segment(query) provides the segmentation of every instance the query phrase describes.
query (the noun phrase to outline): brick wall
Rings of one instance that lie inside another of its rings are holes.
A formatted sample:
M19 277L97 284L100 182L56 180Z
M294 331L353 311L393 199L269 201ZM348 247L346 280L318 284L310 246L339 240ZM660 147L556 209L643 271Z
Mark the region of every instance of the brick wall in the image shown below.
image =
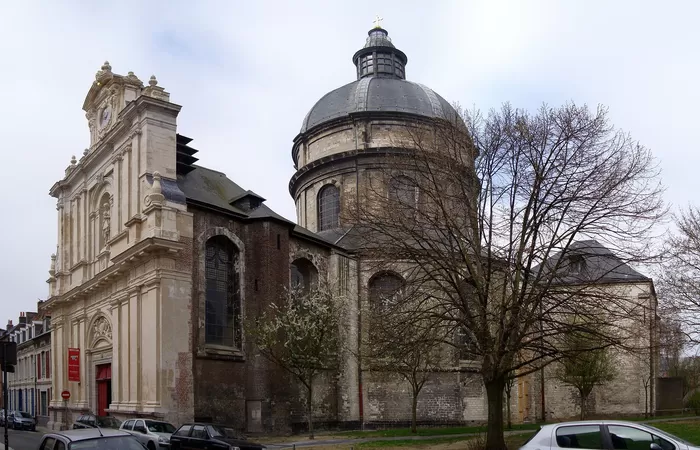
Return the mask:
M289 282L289 264L293 254L314 252L321 253L320 249L313 246L296 242L289 236L289 227L280 223L265 221L243 223L208 211L190 208L194 214L193 281L193 297L195 301L192 313L194 366L194 419L223 422L243 430L247 429L246 401L261 401L263 427L266 431L287 432L299 427L306 419L304 404L306 395L291 376L258 354L250 343L244 343L242 354L235 356L202 354L198 328L205 323L199 316L202 312L196 301L197 294L203 286L204 276L199 269L199 258L203 258L201 245L197 243L197 237L214 227L224 227L242 241L244 248L242 291L243 310L246 317L254 317L272 302L282 297ZM314 398L318 405L316 420L332 422L336 420L337 410L335 374L322 377L318 381ZM323 260L320 253L316 260Z

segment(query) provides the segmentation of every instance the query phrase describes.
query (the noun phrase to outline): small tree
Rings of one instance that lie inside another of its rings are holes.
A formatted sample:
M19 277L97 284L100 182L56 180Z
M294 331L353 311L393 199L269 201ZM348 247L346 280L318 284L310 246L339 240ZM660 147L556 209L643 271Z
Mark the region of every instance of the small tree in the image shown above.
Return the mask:
M612 380L616 374L613 360L610 356L608 348L602 347L598 338L581 332L574 332L564 338L563 346L568 355L561 359L555 376L562 382L575 388L579 394L581 411L580 416L581 420L585 420L587 399L595 386L601 385Z
M336 371L338 366L338 357L340 337L339 328L341 319L337 296L329 286L325 285L305 292L300 290L288 291L280 304L272 304L250 326L248 332L257 348L263 356L294 376L306 390L307 400L306 404L309 434L310 438L314 439L313 418L313 394L314 382L318 375L326 371Z
M438 371L445 355L441 352L442 338L439 324L432 324L425 320L415 320L415 316L421 317L415 309L421 306L412 302L391 302L385 298L370 305L371 326L364 347L365 354L371 361L372 370L399 374L410 384L412 397L411 416L411 433L417 433L417 412L418 396L433 372Z

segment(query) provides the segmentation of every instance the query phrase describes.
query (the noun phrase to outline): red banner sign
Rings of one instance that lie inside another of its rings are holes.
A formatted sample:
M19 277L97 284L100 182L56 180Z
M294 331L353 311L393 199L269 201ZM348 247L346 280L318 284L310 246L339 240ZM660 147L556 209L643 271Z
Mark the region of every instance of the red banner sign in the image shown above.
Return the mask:
M68 348L68 381L76 382L80 382L80 348Z

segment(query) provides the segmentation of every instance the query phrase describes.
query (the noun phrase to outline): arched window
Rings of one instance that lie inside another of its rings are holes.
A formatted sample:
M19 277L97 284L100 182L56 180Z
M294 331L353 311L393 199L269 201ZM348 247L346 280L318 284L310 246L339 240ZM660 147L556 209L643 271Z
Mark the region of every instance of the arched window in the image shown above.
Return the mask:
M410 210L414 210L417 204L418 190L417 183L409 177L405 176L399 176L391 178L389 185L389 198L392 204L397 204L407 208Z
M303 294L308 294L317 282L317 278L318 272L312 262L305 258L298 258L290 266L290 286L293 291Z
M318 231L330 230L339 227L340 201L340 196L339 189L334 185L330 184L321 188L319 192L317 201L318 205Z
M240 327L240 276L238 268L239 251L231 240L224 236L219 235L211 238L206 242L205 267L206 292L205 313L205 343L233 347L240 345L241 332Z
M392 273L382 273L374 276L369 283L369 299L372 306L382 309L385 309L398 300L404 285L404 279L397 275Z

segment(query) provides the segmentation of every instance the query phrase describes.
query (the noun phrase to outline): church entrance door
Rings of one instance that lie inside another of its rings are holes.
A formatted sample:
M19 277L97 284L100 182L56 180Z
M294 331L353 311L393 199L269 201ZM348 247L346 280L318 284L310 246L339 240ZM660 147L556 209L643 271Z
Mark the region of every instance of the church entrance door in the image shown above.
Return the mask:
M111 364L104 364L96 366L97 399L97 416L105 416L111 402Z

